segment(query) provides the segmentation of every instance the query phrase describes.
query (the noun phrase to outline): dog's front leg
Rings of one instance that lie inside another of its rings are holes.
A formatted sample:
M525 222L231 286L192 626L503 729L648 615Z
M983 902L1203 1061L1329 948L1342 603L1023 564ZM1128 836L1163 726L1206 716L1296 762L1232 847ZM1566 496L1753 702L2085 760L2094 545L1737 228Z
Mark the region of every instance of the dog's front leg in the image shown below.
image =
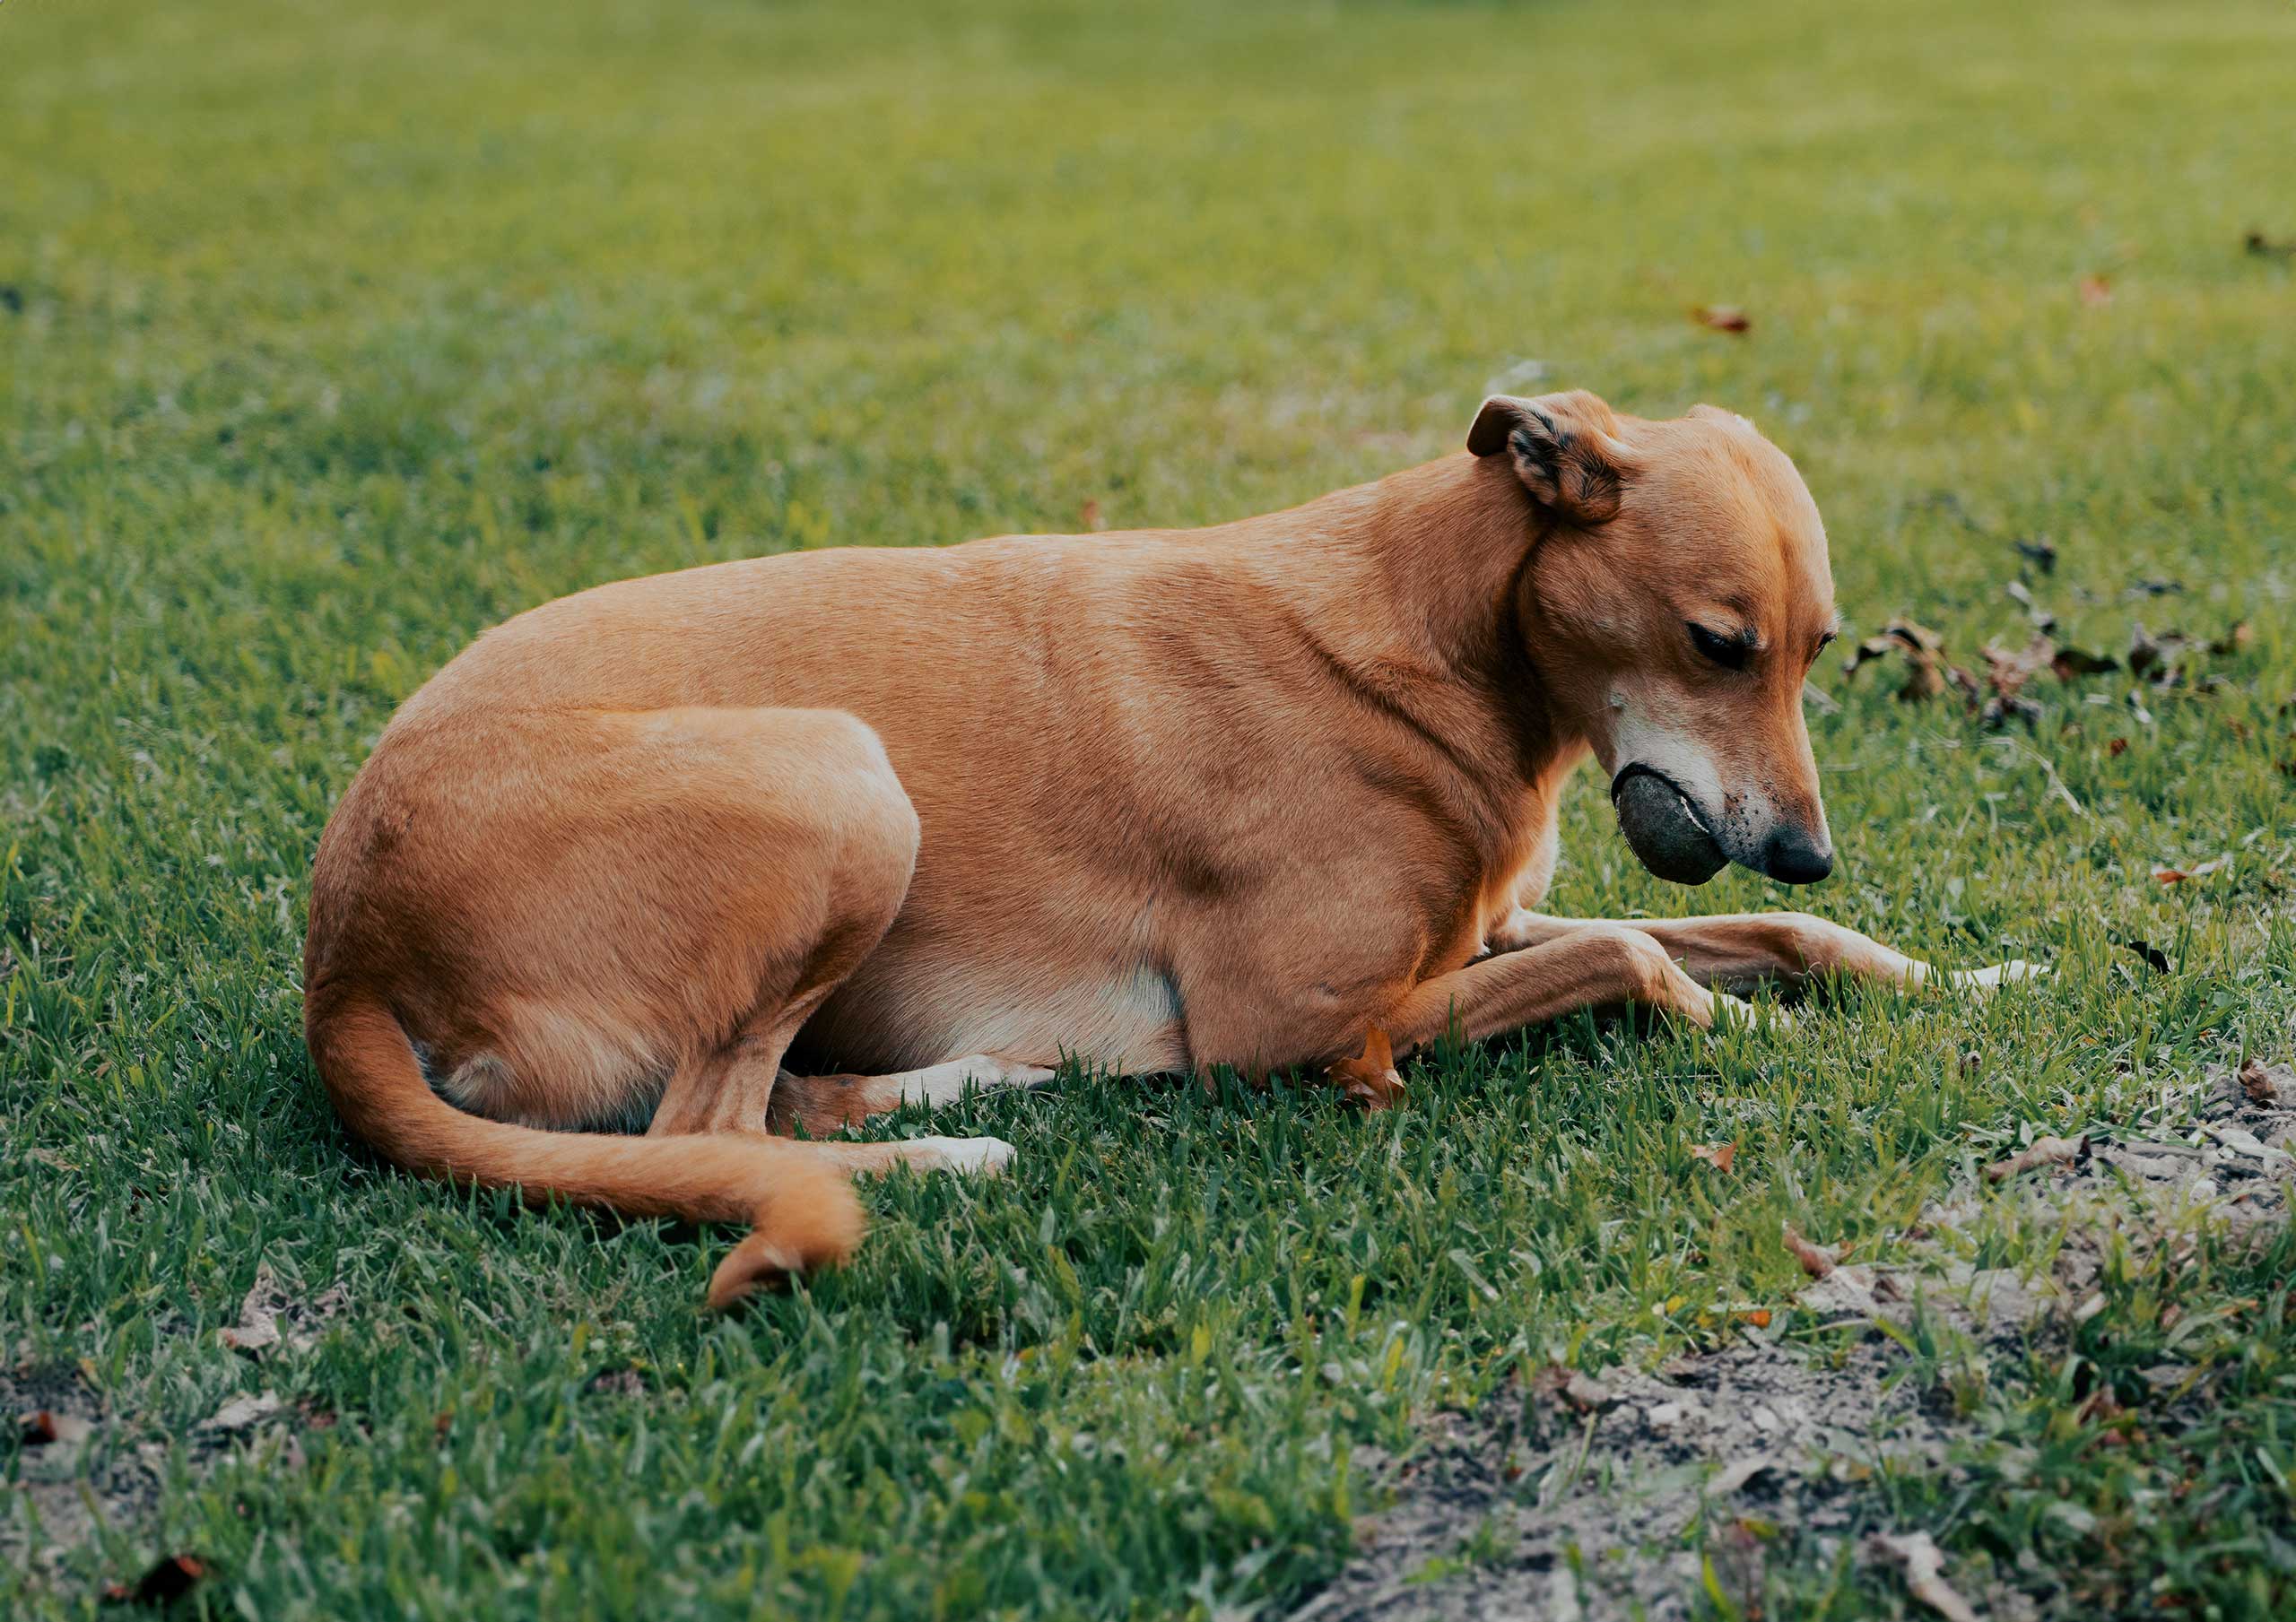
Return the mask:
M1768 980L1793 989L1829 976L1865 979L1910 988L1935 982L1982 990L2035 976L2040 971L2020 960L1968 971L1941 971L1851 929L1805 913L1759 913L1669 920L1636 920L1629 926L1654 938L1696 981L1739 993ZM1492 950L1509 951L1566 937L1574 931L1618 927L1611 923L1556 918L1517 909L1490 935Z
M1702 987L1674 962L1666 948L1640 927L1585 922L1570 925L1550 939L1476 960L1459 970L1430 978L1405 993L1380 1023L1398 1054L1427 1045L1456 1027L1468 1039L1479 1039L1547 1021L1586 1009L1652 1008L1680 1016L1704 1028L1727 1010L1752 1018L1744 1004Z

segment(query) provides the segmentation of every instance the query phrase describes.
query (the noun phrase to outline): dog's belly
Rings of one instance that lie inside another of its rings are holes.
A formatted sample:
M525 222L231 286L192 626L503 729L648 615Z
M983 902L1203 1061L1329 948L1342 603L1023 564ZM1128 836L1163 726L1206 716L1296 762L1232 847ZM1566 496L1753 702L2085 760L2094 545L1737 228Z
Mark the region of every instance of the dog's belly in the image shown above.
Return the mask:
M837 990L801 1033L795 1052L797 1065L877 1073L916 1068L983 1053L1051 1066L1069 1058L1110 1071L1149 1074L1185 1070L1188 1058L1180 997L1170 976L1156 968L1074 966L1064 971L1044 965L916 958L882 950Z

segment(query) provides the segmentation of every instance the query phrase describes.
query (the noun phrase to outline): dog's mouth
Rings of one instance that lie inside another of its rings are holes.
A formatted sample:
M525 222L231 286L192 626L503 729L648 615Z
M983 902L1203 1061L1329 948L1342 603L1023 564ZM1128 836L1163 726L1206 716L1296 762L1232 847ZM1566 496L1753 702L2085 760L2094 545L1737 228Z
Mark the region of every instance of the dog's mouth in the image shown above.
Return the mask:
M1622 768L1613 779L1611 793L1621 831L1644 867L1658 877L1691 887L1703 884L1727 864L1728 859L1690 797L1669 776L1649 766L1634 763Z

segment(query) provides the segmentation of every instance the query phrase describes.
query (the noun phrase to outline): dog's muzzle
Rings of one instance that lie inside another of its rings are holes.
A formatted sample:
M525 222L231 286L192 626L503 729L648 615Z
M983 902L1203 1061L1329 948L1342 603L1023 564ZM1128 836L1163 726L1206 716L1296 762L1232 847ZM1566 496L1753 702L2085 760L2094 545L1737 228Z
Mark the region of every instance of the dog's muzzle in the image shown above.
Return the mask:
M1687 796L1673 780L1654 768L1638 763L1625 766L1613 780L1611 794L1621 832L1647 869L1660 878L1689 886L1702 885L1727 864L1728 858Z

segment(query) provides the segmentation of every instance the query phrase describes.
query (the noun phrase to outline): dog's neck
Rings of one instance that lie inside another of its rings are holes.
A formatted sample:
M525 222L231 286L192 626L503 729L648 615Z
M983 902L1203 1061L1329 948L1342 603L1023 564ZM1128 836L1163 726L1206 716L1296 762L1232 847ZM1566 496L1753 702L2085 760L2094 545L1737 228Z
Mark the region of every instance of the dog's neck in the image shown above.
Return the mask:
M1584 747L1582 730L1557 713L1530 663L1518 616L1522 577L1544 521L1507 460L1460 454L1401 471L1376 482L1338 491L1290 511L1228 526L1295 631L1351 686L1377 698L1435 737L1456 734L1460 754L1523 785L1546 783L1559 762L1575 762Z

